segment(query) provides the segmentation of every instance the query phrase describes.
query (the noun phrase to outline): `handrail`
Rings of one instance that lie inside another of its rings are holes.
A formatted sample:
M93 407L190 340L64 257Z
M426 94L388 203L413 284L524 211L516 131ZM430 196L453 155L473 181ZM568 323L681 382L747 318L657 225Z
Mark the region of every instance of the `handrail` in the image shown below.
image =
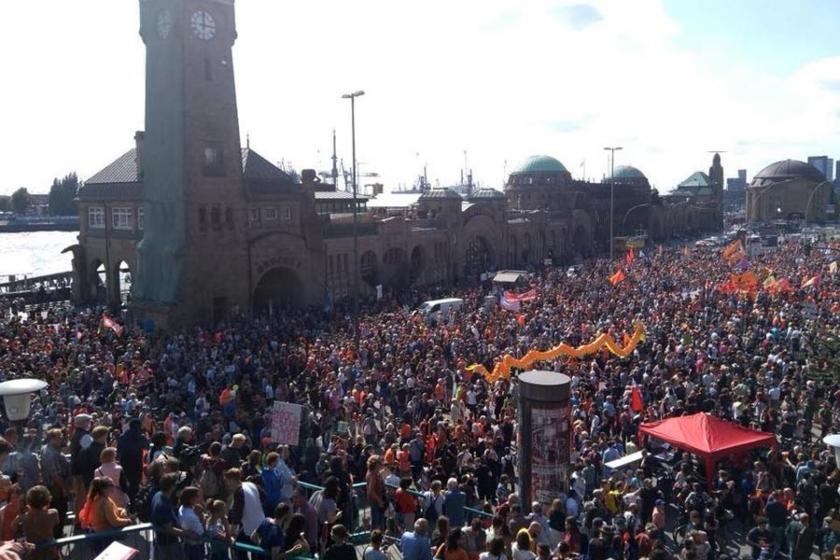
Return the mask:
M68 537L64 537L42 542L35 545L35 549L43 549L55 547L60 547L89 540L96 540L117 537L148 530L153 530L154 526L150 523L139 523L141 524L131 525L117 529L95 532L74 534Z
M36 550L40 550L52 548L59 548L93 540L98 540L121 537L126 535L150 530L156 532L160 529L149 523L141 523L120 528L96 532L82 533L42 542L35 545ZM233 549L258 555L267 556L267 552L261 547L251 544L236 541L228 544ZM290 555L287 560L313 560L315 555ZM205 535L200 540L210 543L210 538ZM149 546L153 544L150 539Z
M487 512L474 508L468 506L464 506L464 510L480 517L492 518L495 516L491 513ZM416 497L420 497L425 498L425 494L421 492L414 489L409 488L408 492ZM400 487L394 484L390 484L386 482L386 486L393 489L397 489Z

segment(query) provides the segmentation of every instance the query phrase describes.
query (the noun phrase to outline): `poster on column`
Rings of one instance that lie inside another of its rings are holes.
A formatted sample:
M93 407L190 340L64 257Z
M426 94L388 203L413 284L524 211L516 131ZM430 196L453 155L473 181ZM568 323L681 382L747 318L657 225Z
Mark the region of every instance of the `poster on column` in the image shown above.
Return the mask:
M297 404L286 402L274 402L271 417L272 440L277 444L290 445L298 445L301 419L302 406Z
M562 491L566 491L568 470L570 458L571 436L569 425L570 409L568 405L560 408L539 408L535 407L531 409L531 450L532 454L531 475L531 490L532 500L549 504Z

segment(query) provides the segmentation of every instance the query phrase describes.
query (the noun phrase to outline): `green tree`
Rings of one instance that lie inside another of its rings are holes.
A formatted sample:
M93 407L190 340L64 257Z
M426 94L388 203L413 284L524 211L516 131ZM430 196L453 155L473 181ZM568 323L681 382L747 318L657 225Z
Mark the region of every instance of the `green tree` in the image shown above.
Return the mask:
M79 186L78 177L74 171L61 179L55 178L49 192L49 211L51 215L75 215L77 211L76 209L75 200Z
M4 195L0 195L0 212L11 212L11 200L10 196Z
M14 192L11 196L11 202L12 210L17 214L21 215L26 213L30 207L32 202L31 197L26 188L22 187Z

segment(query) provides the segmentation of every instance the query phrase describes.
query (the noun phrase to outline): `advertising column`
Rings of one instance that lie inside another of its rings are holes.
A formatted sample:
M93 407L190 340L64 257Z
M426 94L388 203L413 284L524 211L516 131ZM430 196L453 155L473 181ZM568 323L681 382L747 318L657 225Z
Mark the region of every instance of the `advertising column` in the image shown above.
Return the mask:
M532 370L519 375L519 400L518 407L519 429L519 493L523 511L529 511L532 502L538 501L546 505L567 489L572 439L570 423L571 414L569 401L570 393L570 378L566 375L550 371Z

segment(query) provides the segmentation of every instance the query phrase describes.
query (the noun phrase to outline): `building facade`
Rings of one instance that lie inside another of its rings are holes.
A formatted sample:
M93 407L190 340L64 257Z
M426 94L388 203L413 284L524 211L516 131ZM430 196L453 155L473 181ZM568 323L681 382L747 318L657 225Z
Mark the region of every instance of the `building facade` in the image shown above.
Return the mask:
M746 204L747 220L751 222L766 222L778 220L802 220L817 222L836 219L836 197L832 185L818 169L807 163L794 160L783 160L769 165L756 174L748 188Z
M248 146L241 148L231 51L236 36L233 0L142 0L140 33L146 48L146 130L136 133L134 147L87 181L79 191L78 206L82 223L78 244L73 247L76 300L90 303L105 298L111 306L128 301L137 316L162 329L218 320L237 312L267 312L283 306L323 305L350 296L357 287L362 298L411 286L477 281L482 274L501 268L522 268L570 262L608 249L611 191L615 198L615 236L645 236L652 241L663 241L674 235L719 229L718 208L709 201L681 195L660 197L637 168L619 167L612 179L603 183L576 181L559 161L548 156L533 156L510 174L504 192L487 189L470 190L467 196L446 188L429 189L406 208L368 210L365 196L357 200L358 223L353 226L353 197L319 180L315 173L306 169L298 182Z

